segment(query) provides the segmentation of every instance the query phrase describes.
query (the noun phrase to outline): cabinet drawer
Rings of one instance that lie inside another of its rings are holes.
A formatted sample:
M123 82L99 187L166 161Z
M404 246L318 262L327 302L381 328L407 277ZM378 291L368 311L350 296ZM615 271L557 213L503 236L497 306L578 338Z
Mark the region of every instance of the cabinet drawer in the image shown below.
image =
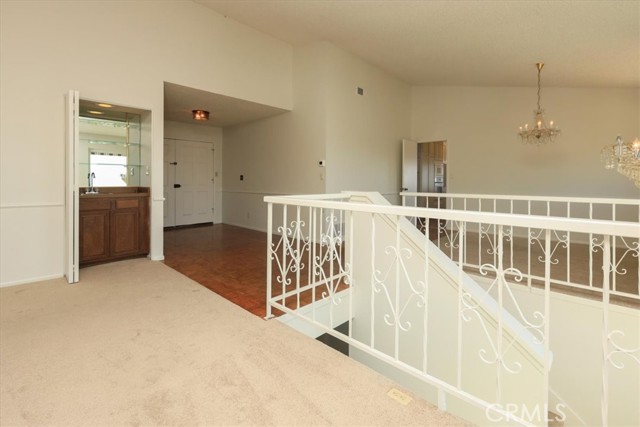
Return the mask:
M107 199L80 199L79 209L80 211L99 210L109 210L111 207L111 201Z
M137 209L139 205L139 200L137 199L117 199L115 208L118 209L128 209L135 208Z

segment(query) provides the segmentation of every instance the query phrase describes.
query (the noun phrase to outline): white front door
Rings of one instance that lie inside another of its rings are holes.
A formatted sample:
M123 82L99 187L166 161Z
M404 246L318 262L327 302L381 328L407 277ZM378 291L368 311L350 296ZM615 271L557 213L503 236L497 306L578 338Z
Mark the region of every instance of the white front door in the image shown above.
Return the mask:
M212 143L166 139L164 150L164 173L165 177L164 188L165 206L164 223L165 227L186 225L213 222L213 203L214 197L213 178L214 170L213 147Z
M176 169L175 148L176 142L175 140L165 139L164 148L164 163L163 161L164 175L163 191L164 199L164 227L171 227L175 226L175 217L176 209L175 196L176 190L174 188Z

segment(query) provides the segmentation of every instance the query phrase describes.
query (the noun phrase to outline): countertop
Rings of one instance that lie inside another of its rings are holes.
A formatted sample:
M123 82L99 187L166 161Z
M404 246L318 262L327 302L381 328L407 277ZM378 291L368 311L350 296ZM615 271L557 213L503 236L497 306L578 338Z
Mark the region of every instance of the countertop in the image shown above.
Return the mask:
M108 187L96 188L99 192L96 194L85 194L88 188L86 187L80 187L80 198L90 199L113 198L134 198L149 197L150 192L148 187Z

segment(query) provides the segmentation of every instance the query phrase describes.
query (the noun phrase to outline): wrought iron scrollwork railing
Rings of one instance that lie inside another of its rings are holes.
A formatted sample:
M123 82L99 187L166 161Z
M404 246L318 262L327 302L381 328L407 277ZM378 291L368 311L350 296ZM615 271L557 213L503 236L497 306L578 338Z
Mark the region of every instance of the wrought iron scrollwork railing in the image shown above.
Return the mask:
M283 312L348 343L350 348L377 359L436 388L440 408L446 408L446 395L452 395L461 400L518 425L542 425L548 420L533 420L505 409L508 397L514 396L512 377L530 378L534 374L542 406L549 406L552 353L559 350L552 348L551 286L565 283L594 290L601 296L602 328L602 364L592 367L602 373L600 424L607 425L609 418L609 375L614 371L640 365L640 351L621 327L611 324L610 297L623 295L638 299L638 225L632 222L535 216L526 214L391 206L366 193L346 193L330 195L265 197L268 207L267 287L267 318ZM581 282L573 283L578 276L567 264L578 257L577 242L584 244ZM480 370L491 377L489 390L479 390L469 375ZM534 289L540 297L535 304L524 301L523 293ZM479 287L468 274L473 268L487 283ZM435 219L439 232L428 235L428 224ZM347 320L347 333L334 329ZM451 370L439 371L442 362L451 364ZM426 226L420 232L409 220ZM437 332L440 327L448 330L443 336ZM439 350L451 355L443 360Z
M624 221L638 224L640 231L640 200L596 198L516 196L440 193L418 193L402 192L403 205L416 205L435 206L439 209L445 209L502 214L525 215L582 220ZM551 285L582 290L588 293L602 294L603 277L600 268L599 257L602 253L602 242L586 230L581 233L552 230L551 261L553 267L550 279ZM505 262L519 270L528 285L544 282L543 267L546 254L540 238L545 230L534 227L508 227L504 229L505 243ZM637 272L640 253L638 239L614 236L610 246L613 266L611 278L611 295L628 299L640 301L640 276ZM491 224L480 223L466 235L468 242L464 255L464 267L477 270L489 259L495 264L495 227ZM443 222L435 243L454 260L452 234L456 232L449 222ZM582 275L581 271L589 271L587 276ZM584 269L584 263L588 263L588 269Z

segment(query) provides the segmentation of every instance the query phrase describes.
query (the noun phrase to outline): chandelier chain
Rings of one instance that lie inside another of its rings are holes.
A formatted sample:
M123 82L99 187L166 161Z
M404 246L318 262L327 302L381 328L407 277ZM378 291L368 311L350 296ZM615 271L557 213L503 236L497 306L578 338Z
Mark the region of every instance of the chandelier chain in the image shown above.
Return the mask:
M553 121L547 122L544 117L544 112L541 107L541 71L545 64L541 62L536 64L537 70L537 108L534 112L534 120L532 128L527 124L521 126L518 133L520 136L523 143L526 143L538 145L552 142L561 131L555 126Z
M538 73L537 92L537 109L540 110L541 110L540 102L541 94L541 68L542 67L538 68Z

